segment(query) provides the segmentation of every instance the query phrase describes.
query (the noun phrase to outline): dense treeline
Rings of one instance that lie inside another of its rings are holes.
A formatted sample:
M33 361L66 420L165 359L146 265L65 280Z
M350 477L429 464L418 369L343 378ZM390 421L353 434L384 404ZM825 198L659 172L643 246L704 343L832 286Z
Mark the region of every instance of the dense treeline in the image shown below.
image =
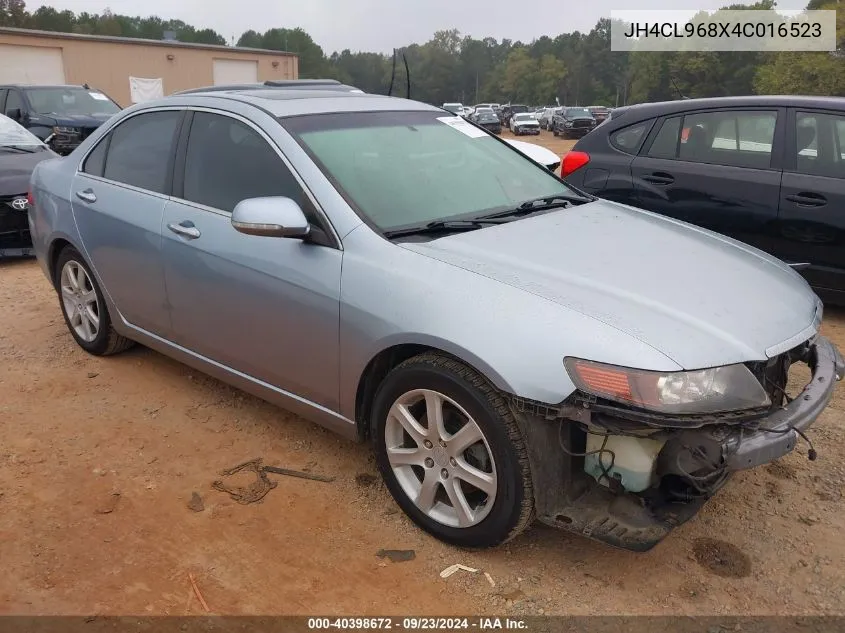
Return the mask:
M791 93L845 95L845 58L827 53L791 53L611 52L610 47L610 21L602 18L589 33L576 32L542 37L529 43L463 36L457 30L439 31L425 44L411 44L402 49L411 71L412 98L434 103L458 100L467 103L487 101L541 104L553 103L614 105L675 98L681 93L688 97L770 93ZM118 15L108 10L101 14L64 12L45 6L29 13L23 0L0 0L0 25L65 32L159 39L172 30L180 41L226 45L225 37L211 29L201 29L178 20ZM391 77L392 55L345 50L328 55L302 28L273 28L264 33L248 30L237 40L236 45L296 52L300 57L300 77L334 77L369 92L386 92ZM395 93L404 96L405 79L404 63L396 65ZM752 5L733 5L727 8L772 9L774 0L762 0ZM809 9L837 8L836 0L810 0ZM845 11L837 15L839 42L845 40Z

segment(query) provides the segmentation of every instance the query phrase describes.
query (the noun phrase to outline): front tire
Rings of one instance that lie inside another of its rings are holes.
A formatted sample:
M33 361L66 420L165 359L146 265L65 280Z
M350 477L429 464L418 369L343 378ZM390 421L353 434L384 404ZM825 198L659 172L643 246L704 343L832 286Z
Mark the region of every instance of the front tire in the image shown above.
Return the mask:
M133 341L117 333L113 328L103 294L85 260L75 248L68 246L61 251L57 260L54 275L60 306L66 325L77 344L88 353L99 356L105 356L121 352L133 346Z
M373 410L376 461L387 486L399 506L419 527L442 541L461 547L480 548L496 546L511 539L528 527L533 519L533 490L525 443L507 403L495 388L475 371L455 359L436 353L425 353L403 362L385 378L376 395Z

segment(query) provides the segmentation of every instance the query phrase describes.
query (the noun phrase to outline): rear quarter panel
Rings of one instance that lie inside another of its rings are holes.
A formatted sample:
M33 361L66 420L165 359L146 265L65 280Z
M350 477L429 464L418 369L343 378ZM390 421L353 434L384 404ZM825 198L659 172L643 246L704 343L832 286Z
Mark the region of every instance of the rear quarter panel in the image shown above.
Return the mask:
M29 212L30 229L36 257L45 275L52 281L52 273L50 266L53 249L58 240L65 240L83 253L82 244L72 211L69 197L75 169L73 154L67 157L51 159L38 164L32 174L30 182L34 203Z
M636 155L618 149L610 143L610 135L626 127L628 122L624 125L607 123L596 128L577 141L572 150L589 153L590 160L586 165L566 177L566 181L587 192L605 199L636 206L637 202L636 190L633 181L631 166ZM640 146L649 133L648 128L642 135Z

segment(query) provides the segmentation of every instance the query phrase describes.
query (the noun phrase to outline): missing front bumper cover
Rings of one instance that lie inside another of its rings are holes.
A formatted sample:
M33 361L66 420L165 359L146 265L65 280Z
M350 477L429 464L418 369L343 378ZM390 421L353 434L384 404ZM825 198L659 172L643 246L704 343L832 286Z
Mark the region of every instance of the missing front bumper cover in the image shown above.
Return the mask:
M643 551L651 549L675 528L696 514L705 501L725 483L733 472L765 464L790 452L797 443L796 430L804 431L818 418L832 397L835 384L845 373L845 362L836 348L825 337L819 337L808 347L806 359L813 376L796 398L777 411L743 417L729 416L725 419L669 427L662 418L657 425L629 419L615 419L606 412L596 415L594 407L581 404L556 407L538 407L528 401L512 400L512 407L526 436L534 481L536 512L541 522L628 550ZM656 466L660 484L642 494L611 490L585 475L578 453L585 451L578 438L582 426L588 423L613 426L622 431L633 423L668 436ZM559 427L562 423L566 428L567 452L550 449L559 444ZM673 477L688 485L685 493L680 487L670 491L666 485ZM700 482L699 489L689 485L691 481Z

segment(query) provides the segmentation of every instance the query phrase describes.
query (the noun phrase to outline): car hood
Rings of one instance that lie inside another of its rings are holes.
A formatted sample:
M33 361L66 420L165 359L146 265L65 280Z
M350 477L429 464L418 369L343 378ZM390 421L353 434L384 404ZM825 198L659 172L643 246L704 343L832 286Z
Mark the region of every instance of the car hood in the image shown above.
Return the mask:
M818 300L805 281L787 265L755 249L697 227L607 201L596 202L421 243L401 243L404 248L518 288L624 332L664 354L685 370L765 359L791 349L811 336L817 329ZM580 334L586 337L601 336L601 328ZM528 313L525 323L514 323L514 327L531 327ZM564 314L560 326L567 326Z
M84 115L50 113L48 114L40 114L32 117L31 123L45 124L49 123L53 125L67 127L97 127L110 119L112 115L106 114Z
M505 139L505 141L536 162L546 166L556 165L561 162L561 158L553 152L539 145L510 139Z
M44 160L55 158L57 154L48 150L31 153L7 153L0 151L0 197L24 194L28 193L30 177L36 165Z

